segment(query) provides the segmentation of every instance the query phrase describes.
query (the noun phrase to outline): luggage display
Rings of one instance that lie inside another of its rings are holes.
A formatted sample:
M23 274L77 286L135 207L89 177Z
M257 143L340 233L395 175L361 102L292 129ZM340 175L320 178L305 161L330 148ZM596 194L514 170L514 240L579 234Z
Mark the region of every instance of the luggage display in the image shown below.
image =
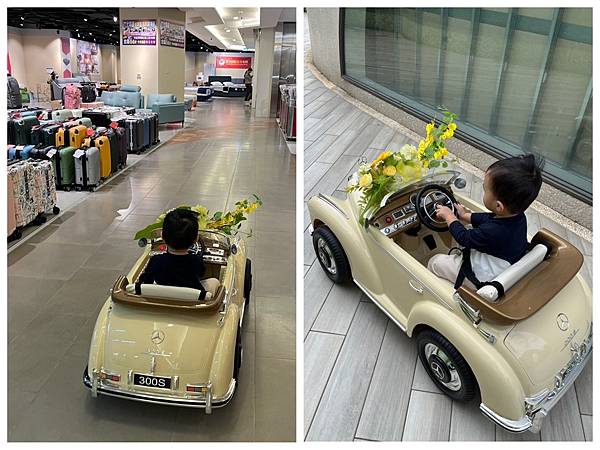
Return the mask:
M42 141L42 145L47 146L56 146L56 135L59 130L63 128L61 124L56 124L54 125L49 125L44 127L42 131L42 135L43 139Z
M9 187L11 185L14 202L15 221L16 227L22 227L35 221L38 215L33 197L34 187L34 182L30 172L28 163L23 162L18 164L12 165L7 168L7 176L9 180Z
M69 145L77 149L81 147L84 139L87 138L87 127L83 125L73 125L69 130Z
M77 118L64 122L65 127L66 126L83 125L89 128L93 126L91 119L87 117L80 117L82 118Z
M97 147L100 153L100 173L102 178L106 178L110 176L112 168L111 161L110 139L106 136L97 136L93 141L93 146Z
M59 149L53 148L46 153L52 162L54 166L56 181L56 186L61 189L69 191L74 184L75 179L74 162L73 156L75 149L71 147L64 147Z
M73 117L73 112L69 109L59 109L61 110L56 110L52 111L51 116L51 120L62 122L64 122L68 120Z
M95 187L97 187L101 180L100 151L95 147L77 149L74 153L75 179L75 185L77 190L87 189L93 191Z
M13 119L15 132L15 144L22 145L26 145L31 144L31 131L33 127L39 125L38 117L32 116L22 117L17 119Z
M17 109L22 107L22 103L20 90L19 85L16 79L11 76L7 76L7 109Z
M128 152L133 153L139 154L143 148L144 138L144 122L142 119L133 117L124 119L120 122L125 130L126 139Z
M59 210L56 206L57 201L55 177L52 165L49 161L30 161L29 165L32 175L34 181L33 185L34 189L33 195L36 211L40 214L53 212L54 214L58 214Z
M150 128L149 131L149 145L153 145L159 142L159 122L157 113L149 112L145 112L141 113L136 113L133 117L140 117L144 119L149 121Z
M63 98L65 108L69 109L73 109L80 108L81 102L81 89L73 84L69 84L63 89L63 94L64 100Z
M38 160L50 160L50 159L47 155L48 151L49 151L55 147L53 146L44 146L46 147L35 148L31 150L30 155L29 153L30 158Z
M18 145L20 146L9 146L8 153L8 159L13 160L17 159L24 160L28 159L30 156L30 152L36 147L32 145L28 145L24 146Z
M17 225L15 210L15 200L13 188L13 180L11 177L7 177L7 236L12 237L16 239L21 238L20 233L21 232L17 233Z
M40 125L34 126L31 131L31 144L37 146L44 145L45 139L46 138L45 133L45 128L52 126L60 126L53 122L45 121L47 122L41 122Z

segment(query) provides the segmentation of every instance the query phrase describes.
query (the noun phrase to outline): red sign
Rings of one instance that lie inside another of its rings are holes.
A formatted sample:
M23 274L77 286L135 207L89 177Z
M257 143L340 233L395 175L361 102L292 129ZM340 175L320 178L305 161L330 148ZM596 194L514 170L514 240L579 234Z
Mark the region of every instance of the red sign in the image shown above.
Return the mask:
M251 67L252 57L227 56L218 56L216 60L216 69L247 69Z

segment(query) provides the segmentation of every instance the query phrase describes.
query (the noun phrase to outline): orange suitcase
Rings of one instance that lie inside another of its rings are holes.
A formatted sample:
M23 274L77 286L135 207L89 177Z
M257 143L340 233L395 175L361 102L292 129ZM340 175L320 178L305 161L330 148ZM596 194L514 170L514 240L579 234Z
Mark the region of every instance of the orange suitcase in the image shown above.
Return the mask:
M87 137L87 128L83 125L77 125L69 129L69 135L70 143L69 145L74 148L77 149L81 148L83 142Z
M94 141L94 145L99 149L100 153L101 178L107 178L111 173L111 161L110 142L108 137L104 136L98 136Z
M65 139L66 135L66 131L64 127L59 129L58 128L57 134L56 132L55 139L56 147L59 148L66 146Z

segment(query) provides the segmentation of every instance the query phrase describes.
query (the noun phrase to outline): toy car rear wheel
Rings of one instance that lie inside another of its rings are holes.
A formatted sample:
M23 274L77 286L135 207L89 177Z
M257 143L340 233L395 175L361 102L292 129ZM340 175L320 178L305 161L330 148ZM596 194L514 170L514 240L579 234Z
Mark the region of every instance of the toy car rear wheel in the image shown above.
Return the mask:
M316 229L313 233L313 246L319 262L324 271L329 278L336 283L348 282L351 278L351 272L349 262L341 244L329 228L323 226Z
M248 258L246 261L245 269L244 288L243 293L246 307L249 303L252 286L252 279L251 260Z
M478 387L476 379L470 367L457 349L442 335L434 330L425 330L417 336L418 355L420 360L429 376L440 390L454 400L462 402L467 402L473 399L478 391Z

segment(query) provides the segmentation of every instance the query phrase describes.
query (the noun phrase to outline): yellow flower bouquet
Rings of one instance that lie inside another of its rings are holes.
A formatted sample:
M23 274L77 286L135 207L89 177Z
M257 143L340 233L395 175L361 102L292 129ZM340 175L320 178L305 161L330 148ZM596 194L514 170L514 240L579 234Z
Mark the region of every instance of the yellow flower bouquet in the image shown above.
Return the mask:
M181 205L174 209L184 209L191 210L197 213L198 221L200 230L217 230L229 235L234 235L239 232L243 221L247 220L247 215L252 213L264 203L255 193L252 199L246 199L236 202L235 207L232 211L224 212L216 212L211 216L209 210L201 205L191 206L185 205ZM136 233L134 239L136 240L143 239L150 240L154 231L162 228L164 219L169 210L158 217L156 221Z
M363 193L359 203L362 209L360 220L362 225L371 212L377 209L382 199L389 193L397 190L402 186L421 179L432 170L448 167L447 155L449 154L444 142L453 136L457 126L455 122L457 115L447 110L443 110L444 117L437 127L434 120L426 125L426 137L419 142L418 147L408 144L404 145L398 152L384 151L373 161L369 164L360 164L357 178L347 186L347 192L359 190Z

